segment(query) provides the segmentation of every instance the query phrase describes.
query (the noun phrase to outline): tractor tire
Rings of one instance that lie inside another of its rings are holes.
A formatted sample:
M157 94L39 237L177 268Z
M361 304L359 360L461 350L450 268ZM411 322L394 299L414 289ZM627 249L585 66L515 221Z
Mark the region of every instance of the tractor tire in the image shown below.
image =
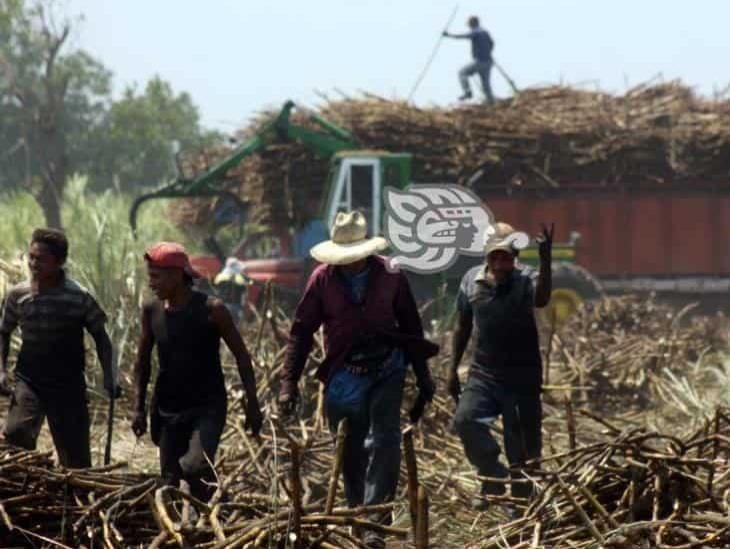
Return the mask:
M552 265L552 290L550 304L543 309L544 318L550 324L561 325L587 301L598 299L603 296L603 290L599 281L584 268L576 264L557 262Z

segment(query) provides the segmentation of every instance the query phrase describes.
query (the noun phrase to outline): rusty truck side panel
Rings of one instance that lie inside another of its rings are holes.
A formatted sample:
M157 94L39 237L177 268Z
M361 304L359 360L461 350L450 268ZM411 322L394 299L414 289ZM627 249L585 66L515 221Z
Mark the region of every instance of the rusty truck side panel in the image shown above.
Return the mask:
M572 230L582 234L578 246L577 261L594 274L602 277L625 276L730 275L730 190L700 189L689 185L680 188L656 190L646 189L566 189L516 192L509 196L503 191L482 193L482 197L495 216L533 234L537 232L541 221L554 221L556 225L556 241L567 241Z

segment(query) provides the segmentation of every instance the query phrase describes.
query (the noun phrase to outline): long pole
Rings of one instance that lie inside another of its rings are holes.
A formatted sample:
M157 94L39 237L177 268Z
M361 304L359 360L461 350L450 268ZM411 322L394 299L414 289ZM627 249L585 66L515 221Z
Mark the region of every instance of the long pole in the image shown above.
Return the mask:
M116 389L116 383L112 381L112 394L109 395L109 403L107 423L107 436L104 457L104 466L109 465L111 461L112 442L113 434L113 428L115 404L115 396L114 392Z
M408 96L408 102L410 103L417 90L428 71L439 49L443 39L443 34L440 34L438 39L423 69L414 84ZM448 30L455 17L458 10L458 5L456 5L453 10L444 28L444 31Z
M493 59L493 65L502 76L507 82L511 88L514 94L518 94L519 90L514 82L506 72L499 64L496 60Z

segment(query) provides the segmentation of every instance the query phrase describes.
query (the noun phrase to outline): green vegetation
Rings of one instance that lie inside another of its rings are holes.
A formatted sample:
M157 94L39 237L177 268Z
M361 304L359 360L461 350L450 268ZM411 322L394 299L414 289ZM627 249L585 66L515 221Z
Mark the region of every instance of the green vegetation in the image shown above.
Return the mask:
M134 87L128 87L119 99L111 97L113 74L102 62L84 50L73 48L71 37L81 28L80 19L63 14L54 0L5 0L0 3L0 193L22 190L30 193L39 205L48 226L61 226L68 221L62 202L67 184L73 174L86 175L93 190L117 189L138 194L144 186L154 186L174 176L173 141L188 149L215 142L219 134L201 129L199 112L189 95L175 90L159 77L152 78L141 93Z
M71 276L93 293L109 316L109 329L112 339L119 348L119 363L126 364L131 359L132 347L136 337L139 313L146 285L142 257L144 247L158 240L173 240L183 243L192 251L198 251L196 243L189 240L169 222L164 201L152 203L145 210L137 241L133 239L128 223L129 196L113 191L94 193L86 191L86 179L74 177L67 186L63 201L63 214L70 243L69 270ZM29 194L20 192L8 194L0 203L0 272L2 276L0 290L23 277L25 266L21 255L26 251L33 228L45 225L42 210ZM97 368L89 368L89 375L96 376Z

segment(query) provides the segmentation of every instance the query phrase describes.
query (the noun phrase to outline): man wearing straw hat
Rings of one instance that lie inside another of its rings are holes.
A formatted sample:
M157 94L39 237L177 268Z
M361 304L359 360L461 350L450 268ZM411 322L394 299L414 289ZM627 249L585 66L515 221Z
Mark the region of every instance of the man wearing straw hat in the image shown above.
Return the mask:
M223 302L193 289L193 280L201 276L193 269L183 247L176 243L160 242L148 249L144 256L150 288L157 298L145 304L142 314L142 329L134 371L135 407L132 429L137 438L147 431L146 393L151 371L151 352L156 345L158 353L159 368L150 409L152 441L158 445L162 480L167 484L176 485L182 481L188 483L192 495L202 500L209 500L214 473L211 467L225 424L227 408L227 398L220 356L220 339L224 341L235 358L246 395L246 425L257 435L262 425L262 416L257 398L256 387L250 356L228 310Z
M551 251L553 230L543 226L542 236L538 237L540 262L539 274L528 267L516 266L518 250L515 246L516 235L520 235L507 223L498 223L494 234L485 242L486 264L474 267L464 275L457 298L458 320L453 336L452 362L447 388L457 404L454 426L463 443L467 457L480 476L495 479L506 479L510 473L498 460L500 450L489 427L501 414L503 423L505 452L513 473L512 496L527 498L531 492L530 486L517 471L529 460L539 459L541 452L541 401L542 367L534 307L545 307L549 302L551 290ZM462 393L457 371L458 366L469 341L473 325L477 328L477 340L467 382ZM502 495L505 491L505 483L498 480L484 480L474 506L480 510L486 507L485 495Z
M310 276L293 321L281 383L279 405L285 414L292 413L299 396L297 385L312 347L314 333L323 325L326 356L317 371L317 377L326 384L325 408L330 428L335 433L341 420L346 419L348 428L344 448L343 471L346 498L349 506L372 505L389 501L394 498L398 480L400 461L400 411L407 365L414 367L421 401L433 399L434 387L426 360L438 353L438 346L424 339L419 313L404 272L387 270L385 259L375 254L388 246L383 237L368 238L367 220L360 211L349 213L339 213L331 230L331 239L312 247L311 255L321 263ZM385 547L382 538L369 532L363 540L368 548ZM384 515L376 520L388 520Z

